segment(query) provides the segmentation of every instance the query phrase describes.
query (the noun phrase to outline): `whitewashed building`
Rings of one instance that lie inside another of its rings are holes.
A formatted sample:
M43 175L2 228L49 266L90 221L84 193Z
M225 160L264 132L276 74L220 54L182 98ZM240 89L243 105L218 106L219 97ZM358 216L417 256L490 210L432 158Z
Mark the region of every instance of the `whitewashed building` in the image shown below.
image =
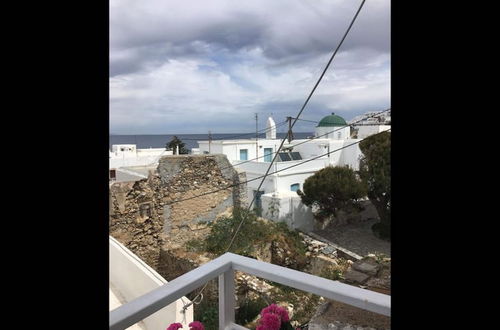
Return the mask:
M137 149L136 144L122 144L118 145L112 145L112 148L109 152L109 158L110 180L116 180L120 168L143 166L151 166L156 165L162 156L172 155L173 151L162 148L153 148Z
M276 138L276 126L273 119L269 118L267 122L267 131L265 139L218 140L212 141L198 141L199 146L197 153L224 154L235 168L246 172L248 202L255 196L255 206L260 209L263 217L274 220L287 222L290 227L308 231L312 230L313 220L311 209L303 205L296 191L303 188L304 181L318 171L327 166L347 166L355 170L359 170L359 160L362 154L358 143L362 138L386 129L386 125L370 126L375 128L358 130L358 138L351 138L351 126L341 117L332 113L321 120L315 128L315 137L308 139L299 139L285 142L261 188L257 191L261 178L266 172L282 140Z
M362 139L363 139L371 135L379 133L385 131L389 130L391 127L391 125L381 125L373 124L371 125L363 125L355 126L355 127L357 131L357 138Z

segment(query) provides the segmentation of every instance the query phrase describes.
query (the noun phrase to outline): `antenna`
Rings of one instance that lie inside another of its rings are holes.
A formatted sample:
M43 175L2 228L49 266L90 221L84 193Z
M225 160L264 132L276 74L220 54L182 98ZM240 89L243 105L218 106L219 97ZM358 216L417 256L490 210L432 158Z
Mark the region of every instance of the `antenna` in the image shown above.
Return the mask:
M288 139L288 143L290 143L293 138L292 126L291 119L292 121L292 117L287 117L287 120L289 124L288 133L287 132Z
M212 137L210 129L208 133L209 149L209 155L211 152L211 145Z
M258 145L258 115L259 114L255 113L256 129L256 157L258 157L258 148L259 150Z

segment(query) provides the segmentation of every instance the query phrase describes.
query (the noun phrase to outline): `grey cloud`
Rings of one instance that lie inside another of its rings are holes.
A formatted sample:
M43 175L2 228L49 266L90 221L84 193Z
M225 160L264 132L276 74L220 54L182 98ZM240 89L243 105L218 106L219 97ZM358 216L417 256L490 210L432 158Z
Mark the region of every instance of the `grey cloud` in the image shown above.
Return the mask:
M197 56L204 53L196 44L202 44L214 51L228 50L232 52L260 48L268 58L286 63L304 56L315 56L319 54L332 51L339 41L355 11L357 4L348 2L328 3L328 2L287 1L255 2L260 4L238 9L233 2L218 1L186 3L168 1L155 3L161 8L157 10L145 7L149 2L127 2L111 10L111 52L127 49L135 49L139 55L126 60L111 61L112 73L128 72L159 63L170 57L185 56ZM379 52L388 52L390 47L389 30L390 32L388 1L368 1L365 6L343 47L343 51L359 47L371 48ZM192 10L196 4L195 10L188 13L182 11L185 5L186 10ZM219 10L208 10L212 6L219 7Z
M110 11L110 123L114 133L204 133L210 128L214 132L245 132L254 125L253 113L258 112L263 124L270 112L278 123L288 116L296 115L346 28L359 3L348 1L300 1L286 0L241 2L237 7L234 1L176 1L154 0L142 1L112 0ZM389 0L372 0L367 2L348 38L303 115L303 119L318 120L332 111L349 119L361 113L385 107L390 103L390 47ZM312 123L297 123L297 131L309 131Z

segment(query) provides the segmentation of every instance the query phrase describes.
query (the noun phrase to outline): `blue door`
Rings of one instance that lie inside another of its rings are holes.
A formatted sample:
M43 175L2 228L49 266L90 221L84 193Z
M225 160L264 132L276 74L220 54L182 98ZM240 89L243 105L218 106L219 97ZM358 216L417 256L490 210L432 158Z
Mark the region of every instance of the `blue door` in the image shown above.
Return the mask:
M264 148L264 162L271 162L272 160L272 150L274 149L270 148Z
M240 149L240 160L248 160L248 150L246 149Z

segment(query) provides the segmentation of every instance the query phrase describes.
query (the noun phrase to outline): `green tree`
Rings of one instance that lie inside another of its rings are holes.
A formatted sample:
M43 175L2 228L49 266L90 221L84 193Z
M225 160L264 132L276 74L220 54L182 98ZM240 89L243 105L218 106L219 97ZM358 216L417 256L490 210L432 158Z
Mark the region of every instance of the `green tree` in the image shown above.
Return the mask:
M185 148L185 144L176 136L173 136L172 140L166 144L166 149L169 150L169 149L173 150L173 153L176 154L177 150L177 146L179 146L179 154L188 154L188 150Z
M363 157L360 162L360 176L367 187L367 193L370 200L375 207L380 218L380 223L375 224L372 228L374 232L378 234L381 238L390 239L391 209L391 137L390 132L383 132L371 136L363 140L360 144L360 148L363 154Z
M366 190L364 185L353 170L347 167L333 167L329 166L317 172L312 176L306 179L303 186L303 191L300 190L297 192L301 198L303 203L308 206L315 206L319 208L315 215L315 219L322 220L331 216L336 217L339 210L350 212L360 209L359 199L366 196Z

